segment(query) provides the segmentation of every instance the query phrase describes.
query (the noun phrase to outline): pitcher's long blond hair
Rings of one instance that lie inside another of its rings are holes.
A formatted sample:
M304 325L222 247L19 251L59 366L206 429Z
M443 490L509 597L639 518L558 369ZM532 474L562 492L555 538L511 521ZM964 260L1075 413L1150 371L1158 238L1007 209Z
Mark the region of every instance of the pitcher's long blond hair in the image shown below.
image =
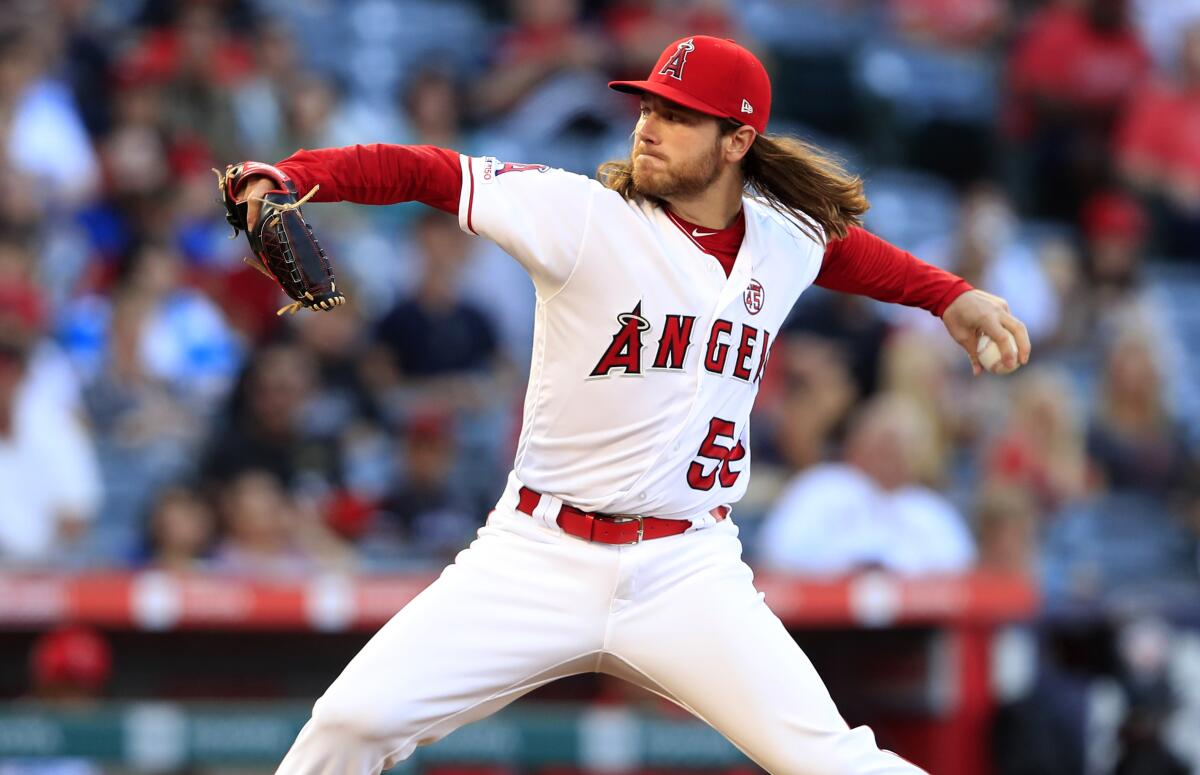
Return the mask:
M783 135L759 134L741 162L747 191L761 197L773 208L794 221L815 240L822 241L822 236L811 226L815 222L823 231L826 239L839 239L846 236L851 226L860 226L862 217L869 207L861 178L848 172L837 158L816 146L798 138ZM631 159L607 161L598 168L597 177L602 184L630 200L642 197L633 185ZM722 136L737 130L739 123L725 119L720 125Z

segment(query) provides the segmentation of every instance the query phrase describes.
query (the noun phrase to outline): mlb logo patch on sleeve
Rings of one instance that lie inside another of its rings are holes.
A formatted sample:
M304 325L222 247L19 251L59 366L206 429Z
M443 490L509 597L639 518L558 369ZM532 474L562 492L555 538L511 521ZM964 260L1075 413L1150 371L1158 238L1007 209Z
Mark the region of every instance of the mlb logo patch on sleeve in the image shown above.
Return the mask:
M545 172L550 169L547 165L522 163L501 162L494 157L482 157L481 178L484 183L490 182L504 174L512 172L522 172L534 170L540 172Z
M494 171L496 176L511 172L521 172L533 170L540 172L545 172L550 168L546 165L540 164L512 163L504 163Z

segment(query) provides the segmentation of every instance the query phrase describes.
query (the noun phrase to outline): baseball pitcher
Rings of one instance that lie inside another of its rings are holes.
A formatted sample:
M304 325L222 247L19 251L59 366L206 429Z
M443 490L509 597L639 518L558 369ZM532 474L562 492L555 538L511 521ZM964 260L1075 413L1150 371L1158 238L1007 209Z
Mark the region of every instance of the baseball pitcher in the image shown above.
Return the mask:
M869 728L849 728L809 661L754 587L730 510L746 490L751 468L749 416L772 347L796 298L811 284L926 309L940 318L980 372L976 349L982 334L1004 344L1003 364L1010 369L1029 359L1029 337L1003 301L880 240L859 227L867 205L861 183L820 150L793 139L765 134L772 99L768 74L753 54L731 41L696 35L670 44L645 80L609 84L642 100L629 159L603 165L597 180L540 165L470 157L436 147L373 145L299 152L274 166L243 161L220 177L232 224L248 230L257 258L302 308L327 309L343 303L328 261L298 212L303 200L382 204L415 200L457 215L462 229L495 241L526 268L536 288L536 323L522 431L508 485L473 543L435 581L379 631L321 697L279 770L284 775L381 772L466 723L483 718L543 684L571 674L598 671L621 677L673 701L710 724L768 771L790 775L921 772L917 767L878 747Z

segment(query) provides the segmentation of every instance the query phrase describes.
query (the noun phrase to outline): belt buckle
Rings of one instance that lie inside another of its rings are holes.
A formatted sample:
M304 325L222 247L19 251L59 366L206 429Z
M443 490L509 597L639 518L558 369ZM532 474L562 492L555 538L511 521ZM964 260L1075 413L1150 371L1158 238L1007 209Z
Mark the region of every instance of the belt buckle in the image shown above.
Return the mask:
M640 515L626 514L610 514L603 517L615 523L624 523L636 521L638 524L637 535L634 540L614 545L623 546L635 545L640 543L644 537L644 517Z

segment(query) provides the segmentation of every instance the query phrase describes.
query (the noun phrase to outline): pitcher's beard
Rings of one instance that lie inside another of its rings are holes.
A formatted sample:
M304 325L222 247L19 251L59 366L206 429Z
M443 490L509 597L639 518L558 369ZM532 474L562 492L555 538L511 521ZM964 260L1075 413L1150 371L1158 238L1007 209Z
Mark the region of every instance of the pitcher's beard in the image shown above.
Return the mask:
M632 179L635 191L640 195L661 199L680 197L684 198L699 195L716 181L721 174L720 153L719 144L714 144L709 153L676 169L660 169L652 172L640 171L634 157L632 165Z

